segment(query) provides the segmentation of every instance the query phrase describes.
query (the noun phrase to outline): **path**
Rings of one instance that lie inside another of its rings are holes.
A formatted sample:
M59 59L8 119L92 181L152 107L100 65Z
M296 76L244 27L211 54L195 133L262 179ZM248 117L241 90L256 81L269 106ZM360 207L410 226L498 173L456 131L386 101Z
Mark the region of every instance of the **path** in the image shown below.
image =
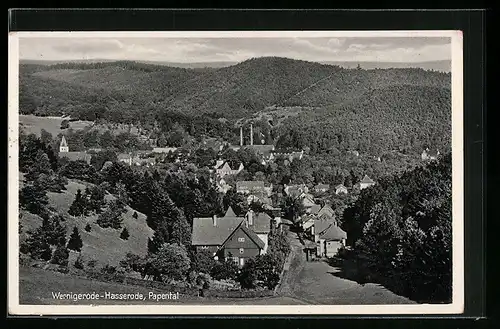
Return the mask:
M380 285L371 283L362 285L356 282L335 276L339 269L331 266L323 261L306 261L305 256L302 250L302 246L296 234L290 232L289 235L293 256L290 265L290 270L284 275L282 283L277 291L279 295L288 297L313 304L345 305L360 304L410 304L415 302L395 294Z

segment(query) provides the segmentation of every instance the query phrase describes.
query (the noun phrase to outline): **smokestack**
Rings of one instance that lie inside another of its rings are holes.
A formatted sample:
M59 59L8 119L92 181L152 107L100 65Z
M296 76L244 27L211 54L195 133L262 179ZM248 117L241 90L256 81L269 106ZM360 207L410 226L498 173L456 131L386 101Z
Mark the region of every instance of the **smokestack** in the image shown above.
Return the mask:
M254 146L253 145L253 126L254 125L250 124L250 145Z
M217 226L217 215L213 215L213 226Z
M243 128L241 125L240 130L240 146L243 146Z

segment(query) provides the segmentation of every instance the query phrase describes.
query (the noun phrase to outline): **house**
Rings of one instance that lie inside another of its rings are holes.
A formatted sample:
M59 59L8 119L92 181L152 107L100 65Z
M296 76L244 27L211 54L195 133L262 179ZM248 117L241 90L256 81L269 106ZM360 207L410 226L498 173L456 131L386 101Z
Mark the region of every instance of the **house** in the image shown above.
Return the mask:
M264 242L263 254L267 253L268 243L268 237L271 230L271 226L273 225L273 221L272 217L267 214L268 213L260 212L256 213L251 210L246 214L246 221L247 227L251 229L258 236L260 240Z
M335 192L337 195L340 194L347 194L348 192L347 188L342 184L340 184L335 187Z
M151 167L155 165L156 163L156 159L154 158L149 157L143 158L137 156L132 158L132 164L136 165L137 166L142 166Z
M314 189L316 193L324 193L330 190L330 185L328 184L320 184L322 183L315 185Z
M215 259L226 260L230 259L241 268L247 259L256 257L264 252L265 244L257 235L253 230L248 227L247 217L235 217L233 211L228 209L227 216L219 218L215 215L211 217L203 218L193 218L192 241L192 245L197 251L206 250L213 254Z
M315 241L317 244L317 255L320 257L332 257L336 255L338 251L341 247L345 246L347 237L347 233L340 228L336 222L324 221L315 221L314 226L314 231Z
M304 215L300 217L299 224L301 228L303 231L307 231L311 229L311 228L314 224L314 219L315 221L316 216L309 214L304 214Z
M239 181L237 182L236 183L236 189L237 193L248 194L256 192L261 193L266 193L264 181Z
M422 161L435 160L437 159L440 154L439 150L426 148L422 153L421 155Z
M218 160L215 166L215 170L217 175L221 178L222 178L227 175L235 175L242 171L244 167L242 163L237 164L235 163L230 164L230 162L228 161L224 161Z
M274 154L275 146L273 145L267 144L264 144L260 145L250 145L245 147L252 149L262 160L262 164L264 165L274 160Z
M59 157L62 158L66 158L71 161L83 161L87 163L88 164L90 164L92 156L92 155L84 151L82 152L74 152L76 151L71 152L69 151L69 147L66 140L64 135L63 135L60 143L59 150Z
M122 162L130 166L132 165L132 155L128 153L121 153L117 155L117 158L119 162Z
M365 175L363 179L359 182L359 186L360 190L367 188L374 185L376 183L373 180L366 175Z
M319 211L317 214L318 219L323 219L323 220L332 218L333 220L335 217L335 213L333 209L327 204L325 204Z
M298 197L303 193L307 193L308 191L308 187L304 184L300 184L296 185L285 185L284 190L285 194L288 196L294 197Z
M304 152L302 149L301 151L281 152L274 152L272 159L273 160L278 157L282 157L286 159L290 162L291 162L295 159L301 160L303 158Z
M162 153L167 154L171 152L174 152L178 149L175 147L154 147L152 151L152 153Z
M308 193L303 193L299 195L299 197L302 201L302 203L307 212L309 212L311 207L316 206L317 206L312 195ZM319 212L319 207L318 210Z

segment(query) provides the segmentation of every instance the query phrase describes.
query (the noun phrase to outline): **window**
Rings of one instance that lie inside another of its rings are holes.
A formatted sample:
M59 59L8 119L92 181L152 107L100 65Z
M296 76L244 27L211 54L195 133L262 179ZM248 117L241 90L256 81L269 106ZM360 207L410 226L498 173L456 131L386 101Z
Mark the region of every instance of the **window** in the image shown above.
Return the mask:
M201 246L202 251L203 250L207 250L208 248L208 246Z
M233 257L231 258L235 265L238 265L239 263L239 258L237 257Z
M239 250L240 254L243 254L244 252L244 248L240 248Z
M245 242L245 238L243 237L239 237L238 240L238 242Z

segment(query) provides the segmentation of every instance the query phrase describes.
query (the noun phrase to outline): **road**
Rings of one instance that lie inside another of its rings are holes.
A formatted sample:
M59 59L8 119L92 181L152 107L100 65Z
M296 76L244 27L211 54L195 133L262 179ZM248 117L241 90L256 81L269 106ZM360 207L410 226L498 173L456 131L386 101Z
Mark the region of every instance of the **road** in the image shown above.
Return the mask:
M382 286L372 283L362 284L335 276L339 269L331 266L323 261L306 261L305 255L303 251L303 247L295 233L289 232L289 236L292 249L292 257L289 270L284 275L282 282L277 291L279 295L311 304L342 305L365 304L412 304L414 302L404 297L399 296L393 293Z

